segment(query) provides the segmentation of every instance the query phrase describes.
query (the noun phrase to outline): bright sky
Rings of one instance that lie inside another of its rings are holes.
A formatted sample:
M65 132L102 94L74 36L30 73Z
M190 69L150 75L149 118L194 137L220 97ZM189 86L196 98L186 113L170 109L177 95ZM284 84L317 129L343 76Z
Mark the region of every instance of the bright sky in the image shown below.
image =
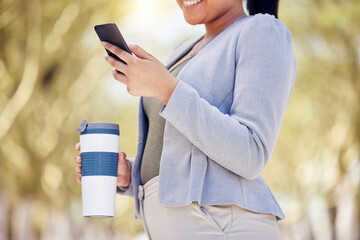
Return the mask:
M185 39L200 35L204 32L204 28L201 26L192 26L186 23L181 10L177 5L175 0L132 0L132 9L130 9L128 14L123 17L119 27L124 35L127 41L140 45L148 51L157 51L151 53L164 62L173 48Z

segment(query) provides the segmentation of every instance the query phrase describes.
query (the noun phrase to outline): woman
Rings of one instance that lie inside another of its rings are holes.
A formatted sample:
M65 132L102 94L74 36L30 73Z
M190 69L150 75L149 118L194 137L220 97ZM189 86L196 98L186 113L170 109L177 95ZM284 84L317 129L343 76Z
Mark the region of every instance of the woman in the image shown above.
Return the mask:
M291 34L283 23L277 19L278 1L249 0L247 6L251 16L245 16L242 0L176 0L189 24L205 24L206 34L200 38L188 41L175 49L166 67L139 46L130 45L131 55L108 43L103 43L106 48L128 63L124 64L106 55L106 59L113 68L113 78L127 85L129 94L141 97L139 115L139 139L136 160L127 160L124 153L119 153L118 193L135 196L136 217L141 219L149 239L280 239L276 220L284 218L284 214L260 174L267 164L275 145L284 113L294 84L296 67ZM76 173L81 174L81 167L76 167ZM75 162L82 163L79 155Z

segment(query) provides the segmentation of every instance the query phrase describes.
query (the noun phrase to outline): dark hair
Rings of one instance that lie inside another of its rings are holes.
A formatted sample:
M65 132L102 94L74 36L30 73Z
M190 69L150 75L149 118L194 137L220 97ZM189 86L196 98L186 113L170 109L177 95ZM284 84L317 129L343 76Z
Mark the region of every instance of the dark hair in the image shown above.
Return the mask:
M247 0L247 8L249 12L250 15L254 15L258 13L263 13L263 14L267 13L273 15L277 18L278 18L278 10L279 0Z

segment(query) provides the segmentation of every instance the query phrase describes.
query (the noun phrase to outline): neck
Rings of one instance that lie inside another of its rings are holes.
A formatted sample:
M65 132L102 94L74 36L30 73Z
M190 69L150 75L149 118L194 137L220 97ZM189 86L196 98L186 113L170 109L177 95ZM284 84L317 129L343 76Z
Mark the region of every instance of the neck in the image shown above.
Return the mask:
M215 37L223 31L229 26L233 23L240 18L245 17L245 13L242 7L243 6L239 7L235 7L231 9L227 12L221 16L217 18L211 22L205 24L205 27L206 31L204 39L211 39Z

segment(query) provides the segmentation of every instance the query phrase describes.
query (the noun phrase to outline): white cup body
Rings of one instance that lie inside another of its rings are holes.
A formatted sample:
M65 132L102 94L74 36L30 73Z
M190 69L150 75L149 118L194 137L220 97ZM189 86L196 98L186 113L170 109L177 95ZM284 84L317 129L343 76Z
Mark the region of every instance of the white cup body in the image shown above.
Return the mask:
M117 173L117 156L119 149L119 135L111 134L105 134L102 133L98 134L84 134L80 135L81 153L83 159L82 170L82 195L83 217L113 217L115 212L116 196L116 186L117 178L115 173ZM112 158L110 166L105 164L103 160L105 159L104 155L108 156L110 154ZM107 169L111 169L112 175L109 175ZM115 167L114 158L116 154L116 165ZM84 168L87 160L88 167ZM104 171L98 170L98 166ZM91 163L89 168L89 162Z

